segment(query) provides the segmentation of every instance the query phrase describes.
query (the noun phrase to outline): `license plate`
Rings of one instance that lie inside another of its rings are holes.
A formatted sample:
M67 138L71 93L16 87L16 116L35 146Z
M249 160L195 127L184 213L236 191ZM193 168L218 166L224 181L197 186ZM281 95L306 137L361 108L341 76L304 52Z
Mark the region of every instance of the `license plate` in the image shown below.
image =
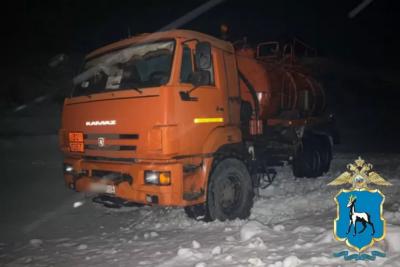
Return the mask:
M115 194L115 187L114 185L110 185L97 183L93 183L91 184L89 189L91 192L100 193Z
M73 152L84 152L84 143L72 143L68 144L70 145L70 151Z

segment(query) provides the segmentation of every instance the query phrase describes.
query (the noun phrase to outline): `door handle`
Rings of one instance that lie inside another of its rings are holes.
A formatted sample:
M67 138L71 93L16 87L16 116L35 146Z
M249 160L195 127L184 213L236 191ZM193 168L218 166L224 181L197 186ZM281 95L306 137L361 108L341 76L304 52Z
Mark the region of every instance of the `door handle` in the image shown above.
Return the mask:
M222 107L217 106L216 109L217 112L224 112L224 108Z

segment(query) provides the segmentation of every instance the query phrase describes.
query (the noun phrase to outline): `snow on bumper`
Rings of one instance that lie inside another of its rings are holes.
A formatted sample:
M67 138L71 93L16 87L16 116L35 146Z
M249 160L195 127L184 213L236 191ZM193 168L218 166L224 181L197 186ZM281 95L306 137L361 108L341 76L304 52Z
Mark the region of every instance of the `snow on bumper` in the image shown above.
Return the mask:
M169 206L185 206L191 203L183 199L183 182L182 164L178 163L165 163L161 164L149 163L124 163L87 161L80 159L64 159L64 178L67 186L79 192L87 192L108 193L124 199L139 203L148 204L155 204ZM145 171L150 171L171 172L171 185L160 185L146 184L144 180L144 175ZM65 172L65 166L71 166L70 172Z

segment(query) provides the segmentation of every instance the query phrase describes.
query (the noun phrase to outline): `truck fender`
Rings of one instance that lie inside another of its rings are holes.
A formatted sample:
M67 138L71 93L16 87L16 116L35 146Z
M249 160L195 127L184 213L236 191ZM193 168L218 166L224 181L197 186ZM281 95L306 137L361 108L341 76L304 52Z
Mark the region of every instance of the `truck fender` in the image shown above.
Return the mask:
M207 195L208 181L211 174L214 163L214 157L215 153L224 147L228 147L230 143L233 145L242 142L242 137L240 129L238 127L230 126L225 127L218 127L213 130L208 136L203 146L203 154L210 154L214 156L208 158L203 162L204 166L203 168L202 175L204 179L205 196Z
M234 126L225 126L223 127L218 127L211 131L203 145L203 148L202 153L204 154L215 153L221 147L227 144L231 144L238 143L242 141L242 137L241 132L239 128Z

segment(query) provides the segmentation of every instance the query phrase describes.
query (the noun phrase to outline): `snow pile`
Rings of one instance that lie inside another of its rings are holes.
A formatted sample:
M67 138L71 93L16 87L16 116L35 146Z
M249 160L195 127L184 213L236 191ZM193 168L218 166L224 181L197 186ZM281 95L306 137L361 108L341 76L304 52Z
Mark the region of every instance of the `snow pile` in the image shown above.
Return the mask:
M247 247L253 249L266 249L266 247L265 242L259 237L254 238L250 243L249 243Z
M217 246L213 248L211 252L212 255L218 255L222 253L222 250L220 246Z
M283 261L283 267L293 267L298 266L301 262L296 256L292 255L288 257L286 257Z
M60 188L56 199L63 195L63 204L55 201L49 202L39 196L32 197L33 211L28 224L22 227L29 230L11 240L27 240L13 247L9 241L0 246L0 262L10 266L33 265L56 266L129 266L158 267L267 266L273 267L298 266L354 266L355 262L345 262L342 258L333 258L332 253L348 249L344 243L334 240L332 230L336 209L333 197L339 189L326 186L328 182L341 172L345 165L357 156L340 153L332 163L333 168L330 174L316 179L294 179L288 167L283 167L272 186L260 192L260 197L256 199L250 220L241 220L205 223L189 219L181 208L143 207L130 207L118 209L107 209L78 194L62 195L68 191L62 187L62 180L53 188ZM390 177L394 186L382 189L386 196L385 213L388 223L387 236L384 241L376 243L375 248L387 253L387 257L378 259L374 262L358 263L364 266L399 266L400 258L400 226L396 225L399 208L397 201L400 190L400 183L397 179L397 170L400 157L388 162L384 156L376 156L371 161L379 167L388 165L383 172L384 177ZM39 157L22 166L29 166L27 172L48 176L39 187L44 187L53 182L60 165L55 154L50 154L47 159ZM27 146L28 142L24 141L18 144L6 142L0 143L9 156L9 166L14 166L10 173L21 171L21 154L18 150L18 146ZM57 203L57 205L48 205L46 212L37 212L37 207L44 203ZM57 138L41 140L37 145L41 147L44 143L53 142L56 147ZM74 209L73 203L85 203ZM46 168L54 169L54 172L46 173ZM32 191L24 191L25 195Z
M36 248L40 247L43 243L43 241L39 239L31 239L29 243L30 243L30 245Z
M192 244L193 249L197 249L201 248L201 247L200 243L195 240L194 241L193 239Z
M400 224L400 211L394 212L387 211L385 212L384 213L384 217L386 220L388 222L392 224Z
M388 246L390 253L400 253L400 228L399 226L387 225L386 243L388 244Z
M262 224L256 221L250 221L243 226L240 231L240 236L242 241L246 241L259 234L264 231L262 229L264 228Z
M268 267L295 267L301 264L301 260L299 260L296 256L292 255L287 257L282 261L278 261L272 264L269 264Z
M260 258L254 257L255 258L250 258L249 257L248 262L250 265L248 266L265 266L265 264Z

